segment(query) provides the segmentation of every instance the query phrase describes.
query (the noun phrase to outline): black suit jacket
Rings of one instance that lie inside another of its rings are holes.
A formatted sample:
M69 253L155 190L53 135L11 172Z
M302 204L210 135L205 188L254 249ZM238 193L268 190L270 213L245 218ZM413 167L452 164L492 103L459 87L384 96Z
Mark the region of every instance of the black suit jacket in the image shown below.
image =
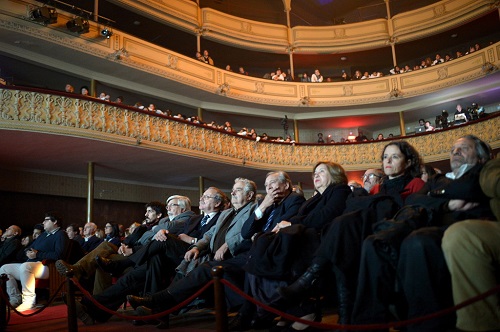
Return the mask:
M323 227L329 224L333 219L342 214L346 206L347 197L352 193L350 187L344 184L332 185L328 186L322 194L317 193L316 195L304 202L296 216L288 220L293 224L302 224L307 227L315 228L317 231L321 231Z
M94 235L93 234L86 242L85 239L83 245L82 243L82 248L85 253L88 253L97 247L103 240Z
M273 216L272 222L268 230L269 231L273 229L276 225L278 223L283 220L288 220L297 214L300 208L305 201L304 197L292 191L279 205L276 206L276 210ZM255 221L255 213L252 213L242 227L241 234L244 239L251 239L254 234L257 233L262 232L274 207L275 206L270 206L265 210L261 219Z
M452 180L445 177L445 175L439 174L431 178L419 192L409 196L406 201L406 205L415 205L425 207L430 217L428 222L430 226L447 226L454 222L469 219L484 219L495 220L489 204L489 199L482 191L479 182L479 175L483 165L476 165L458 179ZM466 211L450 211L448 208L448 202L452 199L460 199L469 202L476 202L480 204L476 207Z
M218 212L210 219L209 223L202 227L201 227L200 223L203 218L203 215L199 215L192 217L189 221L185 223L183 232L182 233L198 239L202 238L204 233L210 229L211 227L215 225L220 215L220 212Z
M4 240L0 247L0 267L4 264L15 262L17 253L22 248L21 241L18 235Z

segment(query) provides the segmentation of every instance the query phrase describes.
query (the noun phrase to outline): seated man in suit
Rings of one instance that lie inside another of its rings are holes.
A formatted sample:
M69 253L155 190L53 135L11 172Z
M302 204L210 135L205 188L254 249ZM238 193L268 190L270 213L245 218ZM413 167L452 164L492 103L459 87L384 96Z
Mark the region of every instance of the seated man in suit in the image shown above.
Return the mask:
M210 187L205 191L204 195L213 196L215 199L207 200L200 199L199 208L205 215L194 216L185 223L184 231L179 234L170 233L167 229L158 231L151 242L133 255L129 257L129 261L133 262L136 270L146 271L145 291L150 292L156 292L166 287L173 276L175 272L175 268L181 263L187 250L199 240L209 230L215 225L227 199L226 195L216 187ZM117 264L110 263L102 268L111 272L115 269ZM114 290L107 293L118 294L117 285ZM133 288L132 284L128 286L127 290ZM168 204L175 204L174 202Z
M457 305L473 297L483 293L497 286L500 272L500 160L498 158L488 162L480 172L480 182L482 190L490 198L490 205L496 217L496 221L472 219L455 223L445 231L442 243L442 247L451 276L454 303ZM500 319L499 294L496 294L458 310L456 326L461 331L500 331Z
M61 218L52 213L46 213L43 225L45 231L31 244L30 249L26 251L27 261L23 263L18 263L6 264L0 267L0 274L6 274L9 278L6 284L11 304L16 307L17 311L23 312L32 309L36 303L35 284L35 279L49 279L49 268L41 263L43 259L57 260L61 258L67 251L68 236L61 227L62 223ZM21 281L22 291L22 295L18 290L17 280Z
M287 173L283 171L274 171L267 174L265 181L266 196L260 201L258 206L245 223L242 228L242 236L246 239L254 239L256 235L265 232L270 232L275 228L277 224L283 220L288 220L297 214L301 205L305 202L305 198L293 191L292 181ZM253 328L258 329L258 324L265 324L268 317L264 318L265 314L248 301L245 301L238 314L231 321L229 325L229 330L246 330ZM254 298L269 303L273 301L273 294L279 283L279 281L274 282L268 279L260 282L256 282L257 276L247 274L245 287ZM268 287L264 290L255 288L264 283L273 286ZM260 298L265 295L266 299Z
M87 222L84 226L83 231L83 241L81 245L84 252L86 254L90 252L96 248L102 241L103 240L99 238L95 235L97 230L97 226L95 223L91 222Z
M211 271L212 267L220 265L225 269L225 279L241 288L244 280L244 273L243 266L247 259L248 243L245 243L241 233L242 226L254 212L257 205L255 204L256 186L254 182L243 178L236 178L231 193L231 208L222 212L216 225L204 235L184 257L188 261L199 258L204 251L211 259L198 266L185 277L172 282L169 287L150 296L142 298L131 295L127 296L127 300L135 308L138 315L147 315L154 311L161 311L171 307L185 300L212 279ZM233 299L232 292L226 294L230 306L241 304L241 298ZM202 199L213 199L210 197L202 197Z
M79 232L79 228L77 224L71 224L67 226L66 231L67 234L70 240L74 240L80 244L80 246L84 243L84 239L83 238L80 234Z
M246 179L240 178L236 178L231 195L231 201L232 207L222 212L218 220L217 224L204 234L202 238L184 255L186 261L191 262L201 257L207 257L210 261L204 263L198 266L185 277L173 282L169 288L173 287L177 289L182 293L180 297L187 295L210 280L210 270L212 266L221 264L228 268L234 268L237 278L242 276L243 270L241 269L242 261L238 260L238 248L243 240L241 236L241 227L251 213L253 213L255 206L254 202L256 190L255 183ZM81 304L77 302L77 315L85 324L92 324L94 320L103 321L107 320L110 315L101 311L96 309L89 301L84 299ZM200 199L200 205L218 199L217 195L206 192ZM95 300L105 300L100 297ZM109 303L104 305L110 307ZM134 299L140 299L135 296Z
M177 235L161 230L155 236L153 241L131 257L135 264L134 269L124 275L118 282L99 294L94 294L94 299L110 309L115 310L124 302L127 294L133 293L157 291L166 287L163 283L165 279L169 279L189 248L200 238L215 225L227 199L226 195L216 187L209 187L200 199L199 209L205 213L204 217L194 215L186 224L185 231ZM94 320L106 321L110 315L94 307L88 299L84 299L76 306L80 308L79 317L85 324L92 325Z

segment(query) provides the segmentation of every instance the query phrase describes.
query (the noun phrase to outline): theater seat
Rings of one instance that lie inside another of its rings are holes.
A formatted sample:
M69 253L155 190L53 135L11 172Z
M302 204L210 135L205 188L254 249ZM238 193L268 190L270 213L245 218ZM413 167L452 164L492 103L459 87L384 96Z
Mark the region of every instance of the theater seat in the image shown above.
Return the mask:
M64 285L61 290L57 291L60 285L66 281L66 277L59 274L55 266L55 261L49 260L43 260L42 263L49 268L49 279L35 279L35 289L38 290L42 289L47 291L49 298L55 295L58 296L61 292L65 290Z

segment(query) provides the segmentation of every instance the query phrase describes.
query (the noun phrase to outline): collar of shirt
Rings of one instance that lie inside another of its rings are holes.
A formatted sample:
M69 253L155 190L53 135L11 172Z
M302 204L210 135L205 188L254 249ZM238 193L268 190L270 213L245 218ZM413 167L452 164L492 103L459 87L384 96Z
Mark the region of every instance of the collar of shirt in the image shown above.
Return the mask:
M47 233L47 236L49 236L56 233L60 228L58 227L56 228L50 232Z
M207 224L218 212L216 211L214 212L212 212L208 213L208 215Z
M452 172L446 173L446 177L450 179L455 180L459 178L468 171L476 165L468 164L464 164L458 168L457 172Z

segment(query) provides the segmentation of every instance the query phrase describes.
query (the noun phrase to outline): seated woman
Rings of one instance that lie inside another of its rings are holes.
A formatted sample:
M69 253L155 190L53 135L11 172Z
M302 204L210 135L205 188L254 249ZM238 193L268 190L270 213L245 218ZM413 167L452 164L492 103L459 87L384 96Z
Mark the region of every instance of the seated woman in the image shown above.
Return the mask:
M108 223L110 222L106 223L104 231L105 235L104 241L107 242L111 243L117 246L118 248L121 244L120 233L118 224L114 223Z
M250 253L251 257L246 265L248 287L253 297L264 303L280 307L288 306L288 303L278 303L280 297L276 290L280 286L286 286L305 270L319 244L320 238L320 232L345 210L347 199L351 192L344 169L338 164L327 161L321 161L316 164L312 175L315 189L315 195L303 203L296 216L278 222L271 233L267 233L261 237L257 237ZM247 302L240 311L238 316L239 324L248 325L241 322L257 321L268 325L275 317L270 315L260 308L251 308ZM234 327L236 322L232 321L230 326Z
M278 223L274 231L296 224L301 224L307 227L315 228L319 232L330 222L337 216L341 214L345 208L345 203L347 198L351 191L347 183L347 177L342 166L333 162L325 161L321 161L316 164L312 175L315 189L315 194L303 204L299 210L297 215L288 221L282 221Z
M372 224L384 218L391 218L404 203L405 198L412 193L416 192L424 186L424 182L419 178L421 161L419 154L410 144L404 141L396 141L388 144L384 147L381 157L382 163L382 169L385 175L379 187L372 189L373 195L362 197L354 197L347 202L348 207L342 216L335 219L330 226L327 232L323 234L321 243L311 264L305 273L290 286L281 288L278 291L283 298L291 300L298 300L306 297L311 294L311 288L319 278L332 271L335 275L337 283L337 293L339 304L339 323L345 324L349 323L356 286L362 245L364 239L373 233Z

